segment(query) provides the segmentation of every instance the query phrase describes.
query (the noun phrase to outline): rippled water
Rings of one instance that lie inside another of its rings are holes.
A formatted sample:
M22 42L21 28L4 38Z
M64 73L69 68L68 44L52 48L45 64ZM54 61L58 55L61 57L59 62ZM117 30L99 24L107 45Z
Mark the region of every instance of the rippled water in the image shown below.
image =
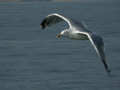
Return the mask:
M70 3L36 2L33 3L29 2L19 2L13 3L0 3L0 89L3 90L120 90L120 56L119 58L120 51L120 47L119 49L120 44L119 39L120 41L120 7L119 3L76 3ZM54 12L56 12L75 19L79 21L84 21L88 26L90 30L99 34L104 38L106 50L107 60L109 64L112 71L111 76L108 76L104 69L103 65L97 56L92 46L89 41L85 41L64 39L56 39L56 34L60 32L65 27L64 23L59 24L59 25L48 28L45 30L41 30L39 25L43 18L47 15Z

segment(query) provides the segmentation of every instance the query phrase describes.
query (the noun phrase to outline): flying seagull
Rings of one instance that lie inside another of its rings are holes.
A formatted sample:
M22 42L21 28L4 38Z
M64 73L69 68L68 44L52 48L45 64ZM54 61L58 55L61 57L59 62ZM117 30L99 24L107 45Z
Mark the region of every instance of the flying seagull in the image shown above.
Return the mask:
M49 15L45 17L40 25L42 29L46 29L45 28L53 25L58 23L62 21L67 22L69 26L70 27L62 31L58 34L57 35L56 37L59 38L62 36L62 37L66 37L71 39L80 40L90 40L90 41L97 53L101 60L104 65L105 69L109 74L110 70L107 63L106 64L106 59L104 51L104 43L102 38L98 35L90 31L86 28L86 26L81 23L76 21L69 18L67 18L59 14L55 13L51 14L49 14Z

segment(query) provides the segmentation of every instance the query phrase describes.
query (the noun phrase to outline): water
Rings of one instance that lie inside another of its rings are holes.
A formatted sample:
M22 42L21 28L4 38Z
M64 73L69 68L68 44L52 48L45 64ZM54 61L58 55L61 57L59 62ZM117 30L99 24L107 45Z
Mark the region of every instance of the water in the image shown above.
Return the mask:
M120 51L120 47L119 49L120 44L119 39L120 41L120 7L119 3L115 2L105 3L80 3L76 2L72 3L34 2L12 2L7 3L0 3L0 86L1 90L120 90L120 56L119 58ZM39 25L45 16L54 12L56 12L75 19L79 21L84 21L88 26L90 30L97 33L101 35L104 39L106 50L107 61L109 64L112 71L111 76L108 76L104 69L103 65L97 56L92 46L89 41L84 41L64 39L56 39L56 34L60 32L65 27L64 22L59 25L48 28L45 30L41 30Z

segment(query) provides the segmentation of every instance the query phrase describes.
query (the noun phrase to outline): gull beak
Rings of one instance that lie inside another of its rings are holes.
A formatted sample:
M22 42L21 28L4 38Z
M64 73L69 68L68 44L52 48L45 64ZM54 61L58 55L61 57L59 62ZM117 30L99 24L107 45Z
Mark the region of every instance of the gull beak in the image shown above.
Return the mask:
M61 34L57 34L56 37L56 38L60 38L61 36Z

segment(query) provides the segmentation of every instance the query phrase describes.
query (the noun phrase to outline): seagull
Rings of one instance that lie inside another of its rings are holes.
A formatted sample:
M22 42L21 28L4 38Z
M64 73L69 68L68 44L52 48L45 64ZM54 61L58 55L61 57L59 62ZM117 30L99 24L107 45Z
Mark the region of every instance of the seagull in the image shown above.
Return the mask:
M100 58L103 64L104 64L105 69L109 74L111 70L110 70L106 61L106 58L104 50L104 43L102 37L88 30L86 26L82 23L74 20L70 18L67 18L62 15L55 13L51 13L53 14L50 14L44 18L40 25L42 29L46 29L45 28L56 24L63 21L67 23L69 26L70 27L62 31L56 36L57 38L64 37L71 39L80 40L89 40L93 46L97 54Z

